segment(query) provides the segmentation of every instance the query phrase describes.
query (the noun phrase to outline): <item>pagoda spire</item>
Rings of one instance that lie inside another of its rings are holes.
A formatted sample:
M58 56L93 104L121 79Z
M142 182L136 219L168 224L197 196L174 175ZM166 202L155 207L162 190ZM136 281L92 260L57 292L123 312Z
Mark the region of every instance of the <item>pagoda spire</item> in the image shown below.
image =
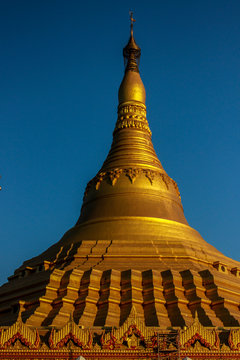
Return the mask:
M123 49L123 53L125 68L125 74L119 89L119 95L118 93L119 101L119 105L125 102L131 101L136 101L141 103L145 105L146 94L144 86L139 73L139 65L141 53L141 49L137 44L134 38L133 33L133 23L136 21L133 18L133 14L134 13L130 12L130 19L131 23L130 28L130 36L129 40L127 44Z
M154 150L151 138L151 131L147 120L145 103L146 95L145 88L139 73L139 63L141 51L133 36L133 16L131 12L130 38L123 50L123 54L126 66L124 75L119 90L118 96L119 100L117 121L113 134L112 145L107 157L98 173L89 183L86 189L80 217L77 224L81 224L90 220L113 217L117 219L123 216L130 217L161 218L172 220L187 224L184 214L177 185L166 173ZM109 197L112 201L105 201ZM115 233L119 233L118 227Z
M141 54L141 50L139 46L136 43L133 34L133 23L137 20L133 19L133 12L130 12L130 22L131 20L130 29L130 37L128 43L124 48L123 50L124 62L126 66L126 71L132 70L131 71L139 72L139 68L138 67Z
M136 21L133 17L133 12L131 11L128 13L130 14L131 28L131 35L133 35L133 23Z
M91 333L100 334L100 329L119 328L115 331L107 334L102 333L99 356L104 357L110 339L123 339L122 334L130 330L129 326L138 324L133 309L139 314L143 321L139 322L139 330L147 340L150 335L147 329L158 328L162 329L177 328L192 325L186 330L182 331L181 345L191 344L191 340L196 331L206 339L212 351L219 346L218 335L215 331L209 338L202 326L231 327L239 327L240 316L239 307L239 285L240 263L226 257L205 241L198 232L189 226L185 218L177 185L164 170L154 150L146 116L145 91L138 69L140 50L133 37L133 26L134 20L131 13L131 28L130 39L123 51L128 63L119 91L118 117L110 151L102 167L86 187L81 213L77 224L64 235L60 241L38 256L23 263L0 289L0 325L14 325L1 331L0 343L9 347L9 355L14 341L24 335L28 347L33 350L40 344L37 329L33 334L27 327L39 328L43 339L47 339L52 351L63 351L68 340L74 337L88 358L93 340ZM14 309L20 304L20 316L15 324L16 316ZM198 311L199 319L192 323L194 309ZM99 124L104 115L99 111ZM68 320L72 312L74 321ZM91 330L86 332L79 325ZM200 334L198 330L199 326L204 331ZM43 345L41 351L47 347ZM26 324L22 323L21 316Z

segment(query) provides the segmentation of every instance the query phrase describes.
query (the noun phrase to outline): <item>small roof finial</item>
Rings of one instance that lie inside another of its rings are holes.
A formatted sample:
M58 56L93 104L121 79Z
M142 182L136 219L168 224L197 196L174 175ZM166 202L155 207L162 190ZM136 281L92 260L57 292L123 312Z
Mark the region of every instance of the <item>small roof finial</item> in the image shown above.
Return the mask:
M130 38L128 42L128 43L123 50L124 61L125 65L126 66L125 71L129 70L139 72L138 68L140 56L141 54L141 50L136 43L133 36L133 22L134 24L135 20L133 17L133 12L129 11L130 18L131 24L130 28L131 30Z
M133 36L133 23L136 21L133 17L133 11L129 11L130 18L131 24L131 36Z

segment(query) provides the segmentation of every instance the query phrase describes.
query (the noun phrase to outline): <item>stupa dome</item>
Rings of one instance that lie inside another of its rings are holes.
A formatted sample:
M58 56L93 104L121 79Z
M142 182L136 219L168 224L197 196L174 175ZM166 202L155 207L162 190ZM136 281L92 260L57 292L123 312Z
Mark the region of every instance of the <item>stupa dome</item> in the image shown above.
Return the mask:
M239 306L240 290L239 286L240 264L224 255L204 240L199 233L190 226L185 218L179 190L177 184L165 171L155 152L151 138L151 131L146 117L145 90L139 72L140 49L135 42L131 26L131 37L123 52L126 63L125 73L119 91L118 118L114 129L112 145L106 159L94 178L87 183L80 216L76 224L55 244L38 256L23 263L0 289L0 325L12 325L17 319L16 308L21 305L21 316L27 326L40 329L45 337L47 331L53 327L60 328L67 323L71 314L75 325L97 330L109 327L118 328L127 321L134 307L147 327L157 327L163 329L190 326L197 310L201 326L239 326L240 317Z

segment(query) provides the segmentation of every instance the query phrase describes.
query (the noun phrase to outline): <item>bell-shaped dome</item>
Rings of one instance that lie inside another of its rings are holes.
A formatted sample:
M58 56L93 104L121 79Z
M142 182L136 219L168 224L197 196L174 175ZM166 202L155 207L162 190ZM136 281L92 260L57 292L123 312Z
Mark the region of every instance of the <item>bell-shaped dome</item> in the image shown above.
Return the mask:
M139 74L138 66L140 55L140 49L136 44L131 30L131 37L123 52L127 63L125 73L119 92L118 116L109 153L101 168L93 179L87 184L80 216L76 225L66 233L60 241L35 258L27 261L9 278L9 282L0 288L0 323L5 324L13 323L16 315L12 310L24 299L25 310L23 315L27 325L44 328L53 326L60 327L67 322L71 312L76 323L99 331L99 327L117 327L128 318L132 305L136 306L138 311L145 320L146 325L166 328L172 326L185 326L192 322L192 314L198 307L202 323L208 326L239 326L240 319L239 304L239 289L240 263L226 257L205 241L198 232L189 226L185 217L177 184L171 179L163 168L154 150L151 138L151 133L146 116L145 90Z
M120 86L118 95L119 103L120 104L130 101L137 101L145 104L146 94L144 86L139 73L134 71L129 70L128 72L127 70Z

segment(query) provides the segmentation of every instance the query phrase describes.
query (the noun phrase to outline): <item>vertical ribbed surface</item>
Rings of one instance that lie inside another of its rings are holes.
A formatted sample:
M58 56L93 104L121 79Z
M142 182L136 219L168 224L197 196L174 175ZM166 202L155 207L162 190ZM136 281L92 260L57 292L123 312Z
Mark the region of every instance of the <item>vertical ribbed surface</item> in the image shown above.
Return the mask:
M228 274L219 277L219 273L216 269L198 271L189 269L181 271L172 270L162 271L153 270L141 271L132 269L121 271L112 269L103 271L93 268L85 272L77 268L67 272L55 269L51 274L45 293L39 300L38 304L29 305L24 313L24 319L28 325L37 324L41 326L53 326L60 327L68 321L71 313L75 322L86 327L98 326L119 327L126 321L133 307L135 308L139 317L144 321L146 326L153 326L161 328L190 326L197 310L200 323L205 326L239 326L240 315L239 306L239 296L237 292L238 282L228 282L230 289L227 285ZM26 305L30 303L26 296ZM15 321L15 315L12 320Z
M144 317L142 303L143 305L142 286L142 281L141 272L136 270L132 270L123 271L121 278L121 309L120 326L125 321L130 313L132 306L134 305L140 317Z
M76 322L89 327L93 326L94 322L97 312L97 303L99 298L100 284L102 272L98 270L93 269L84 273L81 282L80 287L79 296L75 303L76 307L76 311L74 313L74 318Z
M59 302L56 302L59 298L60 289L64 289L66 292L66 285L67 279L70 274L58 269L56 269L51 273L48 285L46 287L45 295L39 298L39 305L34 312L32 316L27 320L27 324L32 325L39 326L43 325L46 326L51 324L52 320L55 316L59 308Z
M186 326L188 322L192 317L190 310L187 307L187 301L185 298L183 289L180 285L180 281L179 274L173 272L169 270L162 273L163 280L164 294L166 302L166 306L169 318L172 326L182 326L180 327Z
M103 324L106 326L116 326L116 318L118 319L120 316L120 309L119 305L120 301L120 293L121 289L120 285L121 279L121 275L120 271L113 270L103 271L101 282L99 298L98 305L98 310L94 324L96 326L103 326Z
M181 273L183 284L185 291L186 297L189 303L189 308L193 316L195 315L195 311L197 311L201 320L202 324L205 326L222 326L222 322L216 318L215 314L211 307L211 301L207 297L205 293L205 289L202 283L202 279L200 275L195 271L191 270L187 270L182 272Z
M144 310L144 314L147 327L148 326L167 327L171 326L171 325L166 308L166 302L163 294L162 277L160 271L149 270L142 273L143 281L143 292Z
M83 275L83 271L76 269L74 269L71 273L69 277L69 281L67 285L65 294L62 298L61 303L61 307L58 314L55 316L54 320L54 324L57 326L61 326L61 324L66 322L69 318L69 314L73 314L75 308L74 306L78 296L81 280Z
M211 307L215 313L215 316L220 319L224 326L239 326L239 296L229 288L230 283L228 282L228 278L223 275L222 280L220 277L220 283L219 280L217 285L215 280L213 274L210 270L206 270L199 273L203 280L203 284L206 290L206 294L207 298L211 301Z

